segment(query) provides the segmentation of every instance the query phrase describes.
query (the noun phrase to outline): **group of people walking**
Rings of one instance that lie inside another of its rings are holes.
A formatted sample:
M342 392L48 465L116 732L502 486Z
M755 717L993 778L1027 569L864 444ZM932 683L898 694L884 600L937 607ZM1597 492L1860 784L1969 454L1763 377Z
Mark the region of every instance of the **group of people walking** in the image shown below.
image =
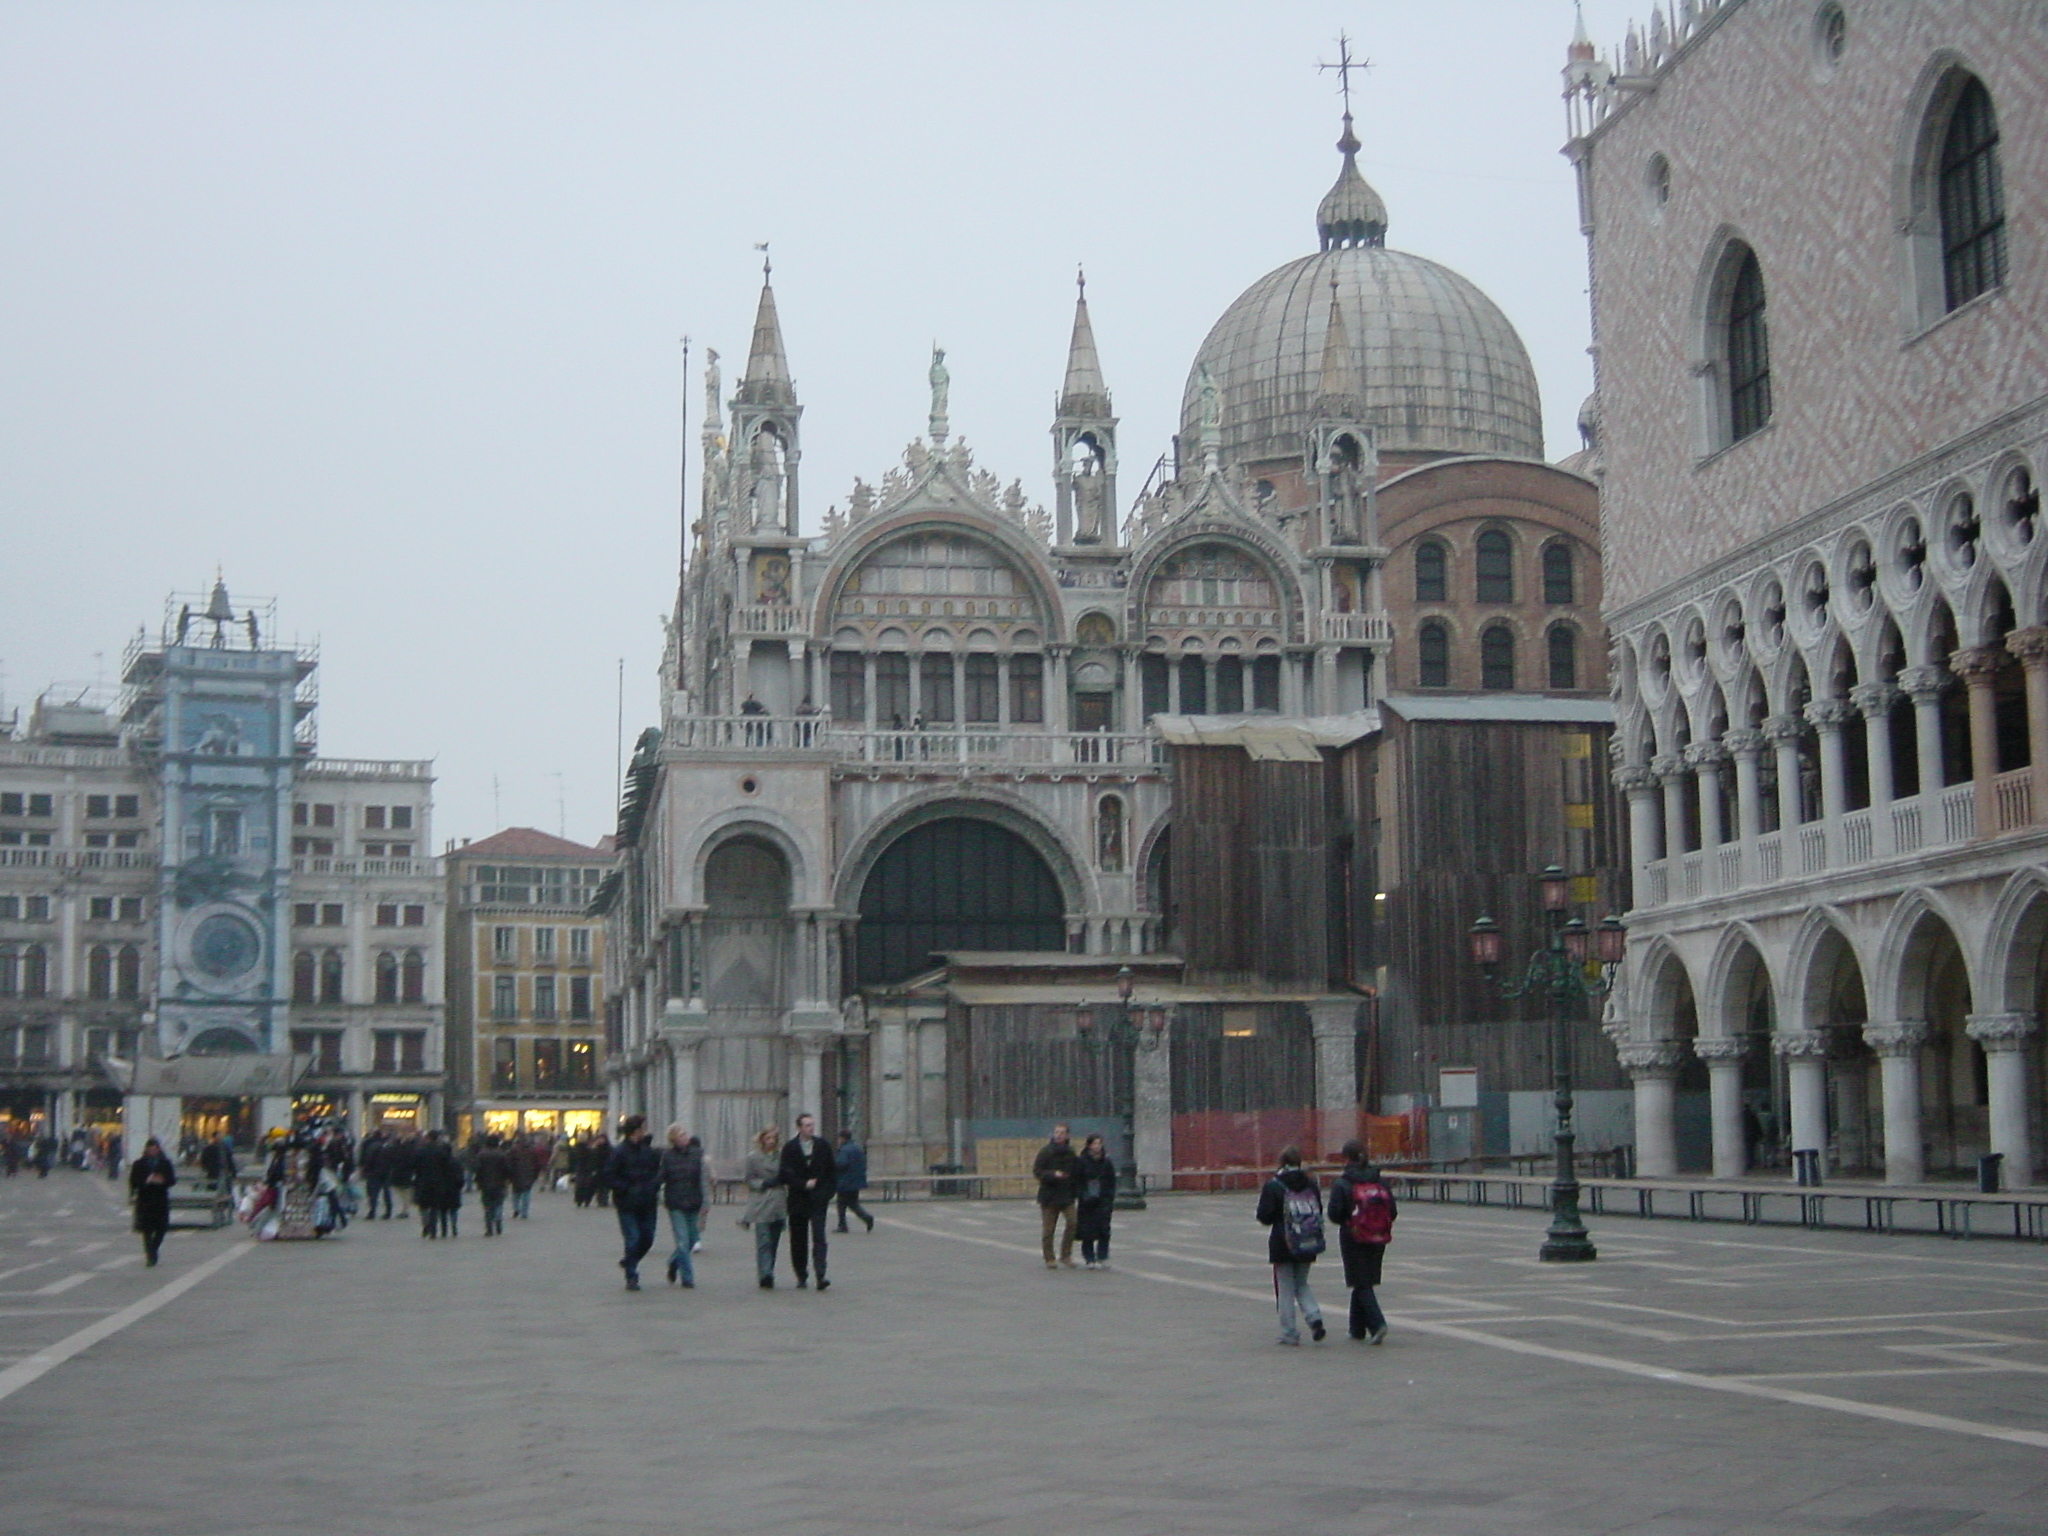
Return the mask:
M1326 1324L1309 1282L1310 1268L1327 1249L1325 1221L1337 1230L1345 1282L1350 1291L1349 1337L1375 1345L1383 1344L1389 1329L1376 1297L1385 1252L1398 1211L1395 1198L1359 1141L1351 1140L1343 1146L1344 1167L1332 1182L1326 1201L1315 1177L1304 1168L1300 1151L1290 1146L1281 1153L1277 1173L1262 1189L1256 1212L1257 1222L1269 1228L1268 1257L1273 1267L1280 1345L1299 1346L1298 1312L1316 1343L1326 1338Z
M850 1131L841 1131L836 1148L818 1135L814 1116L798 1115L794 1134L785 1142L773 1126L759 1132L742 1170L747 1199L738 1224L754 1234L758 1287L773 1289L779 1249L785 1232L798 1289L829 1290L827 1225L836 1202L839 1214L838 1232L847 1232L846 1216L855 1214L871 1232L875 1222L859 1201L866 1184L866 1155ZM711 1202L702 1142L679 1123L667 1127L667 1146L656 1149L644 1115L631 1115L622 1121L604 1170L603 1182L619 1224L625 1252L619 1261L628 1291L640 1290L639 1266L655 1244L658 1213L666 1210L673 1246L666 1266L670 1285L695 1288L694 1255L700 1247L703 1215Z
M1088 1135L1078 1153L1071 1145L1070 1127L1063 1123L1054 1125L1051 1138L1035 1159L1033 1172L1038 1181L1037 1202L1040 1208L1043 1259L1048 1270L1074 1266L1072 1253L1078 1233L1086 1269L1107 1269L1117 1175L1101 1135ZM1054 1243L1056 1229L1061 1239L1056 1257Z

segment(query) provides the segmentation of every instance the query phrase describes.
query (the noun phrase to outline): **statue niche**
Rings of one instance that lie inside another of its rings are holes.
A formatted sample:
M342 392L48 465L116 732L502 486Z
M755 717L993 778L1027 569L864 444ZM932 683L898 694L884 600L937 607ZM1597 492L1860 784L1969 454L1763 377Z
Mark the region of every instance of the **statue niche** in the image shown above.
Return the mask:
M756 530L781 531L786 459L786 451L780 437L773 427L764 424L752 439L749 462L750 526Z

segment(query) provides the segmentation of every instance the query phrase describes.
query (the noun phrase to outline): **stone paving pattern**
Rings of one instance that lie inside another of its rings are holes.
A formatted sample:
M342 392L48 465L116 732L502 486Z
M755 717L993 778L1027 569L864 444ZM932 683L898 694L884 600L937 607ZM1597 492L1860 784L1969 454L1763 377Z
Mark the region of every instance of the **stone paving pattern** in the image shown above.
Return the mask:
M2048 1437L2026 1446L1986 1437L2005 1429L2048 1433L2048 1255L2037 1247L1609 1219L1593 1226L1603 1257L1585 1269L1537 1265L1539 1217L1410 1204L1386 1269L1392 1339L1377 1350L1344 1340L1338 1266L1318 1264L1317 1291L1336 1325L1326 1345L1278 1348L1251 1196L1162 1198L1117 1220L1116 1272L1046 1271L1036 1256L1037 1212L1021 1202L878 1206L879 1230L835 1239L830 1293L756 1290L747 1239L724 1206L712 1213L696 1291L620 1289L612 1216L547 1196L502 1239L423 1243L409 1222L362 1224L326 1243L254 1246L240 1229L173 1234L160 1270L115 1262L138 1248L105 1181L64 1173L0 1184L0 1369L240 1245L248 1250L186 1294L0 1401L0 1505L12 1530L66 1533L487 1532L723 1532L1234 1533L1869 1533L1878 1536L2038 1532L2048 1483ZM1950 1432L1696 1386L1679 1373L1747 1377L1761 1390L1948 1415L1980 1427Z

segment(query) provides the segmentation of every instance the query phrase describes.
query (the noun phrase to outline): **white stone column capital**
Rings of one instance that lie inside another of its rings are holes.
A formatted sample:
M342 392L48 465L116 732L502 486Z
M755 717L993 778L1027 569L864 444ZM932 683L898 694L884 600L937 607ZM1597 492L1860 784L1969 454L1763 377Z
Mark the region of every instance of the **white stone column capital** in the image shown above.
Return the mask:
M1771 1037L1772 1049L1778 1056L1790 1060L1808 1060L1823 1061L1830 1055L1830 1042L1826 1032L1811 1030L1778 1032Z
M1913 1056L1925 1045L1930 1035L1929 1027L1925 1020L1905 1019L1892 1021L1870 1022L1862 1026L1862 1038L1871 1051L1880 1058Z
M1683 1066L1685 1054L1685 1043L1675 1040L1630 1042L1619 1047L1617 1054L1620 1064L1634 1081L1674 1079Z
M1954 677L1944 668L1936 664L1902 669L1897 675L1898 685L1917 701L1936 698L1953 683Z
M1853 707L1868 718L1877 718L1886 714L1903 695L1900 688L1888 682L1878 681L1857 685L1849 690L1849 700Z
M1987 1055L2022 1051L2039 1029L2037 1016L2030 1012L2007 1012L2009 1013L1969 1015L1965 1032L1984 1049Z
M1695 1038L1691 1043L1692 1053L1711 1068L1724 1063L1740 1063L1748 1053L1748 1041L1740 1037L1722 1036L1704 1036Z
M1805 707L1805 718L1821 732L1838 732L1855 711L1848 700L1836 698L1812 700Z
M1795 743L1807 734L1809 726L1805 719L1796 714L1777 714L1764 719L1760 728L1768 740L1775 744Z
M1767 738L1761 730L1739 728L1725 732L1721 738L1721 745L1732 755L1739 759L1745 757L1753 758L1763 750L1767 743Z
M1651 760L1650 769L1660 781L1668 783L1686 778L1690 773L1683 755L1679 753L1658 754Z
M1728 760L1728 753L1719 740L1694 742L1684 748L1681 755L1686 765L1695 771L1717 769Z
M1653 769L1647 764L1624 764L1613 771L1612 778L1617 788L1631 798L1654 795L1657 784L1657 777Z

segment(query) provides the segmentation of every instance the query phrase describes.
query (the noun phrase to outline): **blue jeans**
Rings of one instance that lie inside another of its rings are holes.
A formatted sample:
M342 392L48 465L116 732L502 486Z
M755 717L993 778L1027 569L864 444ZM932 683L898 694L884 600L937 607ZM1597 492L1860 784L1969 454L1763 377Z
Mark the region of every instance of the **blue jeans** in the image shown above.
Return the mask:
M624 1245L624 1253L621 1263L629 1279L637 1282L639 1261L650 1251L655 1239L656 1215L654 1208L617 1206L615 1211Z
M675 1246L669 1262L679 1281L684 1284L695 1284L691 1251L698 1238L700 1219L700 1212L671 1209L667 1212Z
M1298 1306L1302 1318L1312 1325L1322 1322L1322 1314L1309 1284L1310 1262L1295 1261L1273 1265L1280 1338L1284 1343L1299 1343L1295 1314Z
M383 1204L383 1214L386 1220L392 1217L392 1200L391 1187L387 1178L366 1176L365 1219L376 1219L380 1197Z
M780 1242L786 1223L785 1219L778 1218L772 1220L756 1222L754 1228L758 1278L772 1280Z
M532 1186L523 1189L515 1188L512 1193L513 1216L517 1219L529 1219L532 1194Z

